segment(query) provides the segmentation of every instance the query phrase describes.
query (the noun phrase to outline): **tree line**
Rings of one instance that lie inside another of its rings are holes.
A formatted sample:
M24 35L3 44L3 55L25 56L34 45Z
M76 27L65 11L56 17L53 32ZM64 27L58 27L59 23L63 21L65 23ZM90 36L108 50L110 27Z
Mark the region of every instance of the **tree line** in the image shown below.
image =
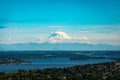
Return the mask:
M0 75L0 80L120 80L120 62L107 62L107 63L91 64L83 65L79 65L71 67L63 68L49 68L45 69L33 70L27 70L29 71L24 70L20 70L17 72L13 72L9 73L1 72Z

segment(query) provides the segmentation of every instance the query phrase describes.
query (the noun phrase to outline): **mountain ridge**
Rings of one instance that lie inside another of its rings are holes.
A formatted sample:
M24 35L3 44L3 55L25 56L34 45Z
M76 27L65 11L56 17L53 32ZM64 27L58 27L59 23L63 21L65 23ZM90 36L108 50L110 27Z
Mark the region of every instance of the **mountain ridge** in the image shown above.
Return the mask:
M67 50L65 51L69 50L67 51L72 50L70 51L78 50L76 51L83 50L120 50L120 46L111 45L105 44L94 44L80 43L47 43L49 42L43 43L39 43L32 42L28 43L23 43L9 44L0 44L0 51L16 51L14 50L19 51L23 51L21 50L26 51L30 51L34 50L32 51L39 50Z

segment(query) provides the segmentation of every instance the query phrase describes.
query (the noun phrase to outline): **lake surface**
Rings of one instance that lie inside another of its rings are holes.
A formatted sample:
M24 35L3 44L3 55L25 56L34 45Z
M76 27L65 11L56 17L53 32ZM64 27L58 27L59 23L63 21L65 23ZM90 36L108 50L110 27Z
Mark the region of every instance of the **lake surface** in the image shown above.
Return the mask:
M28 61L32 63L33 64L26 64L12 65L4 65L0 66L0 72L11 72L21 70L34 70L39 69L50 68L54 68L54 67L58 68L71 67L77 65L92 64L101 63L114 61L110 59L97 59L83 60L72 60L72 61L68 59L70 58L53 58L51 59L29 59L25 60Z

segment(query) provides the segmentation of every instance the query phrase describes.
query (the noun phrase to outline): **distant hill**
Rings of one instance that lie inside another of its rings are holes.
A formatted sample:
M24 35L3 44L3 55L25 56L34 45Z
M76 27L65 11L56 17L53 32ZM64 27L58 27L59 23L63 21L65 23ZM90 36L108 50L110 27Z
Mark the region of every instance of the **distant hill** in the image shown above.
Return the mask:
M63 50L70 51L68 50L73 51L78 51L83 50L81 51L86 50L120 50L120 46L116 46L104 44L91 44L77 43L20 43L18 44L0 44L0 51L21 51L28 50L26 51L41 50Z

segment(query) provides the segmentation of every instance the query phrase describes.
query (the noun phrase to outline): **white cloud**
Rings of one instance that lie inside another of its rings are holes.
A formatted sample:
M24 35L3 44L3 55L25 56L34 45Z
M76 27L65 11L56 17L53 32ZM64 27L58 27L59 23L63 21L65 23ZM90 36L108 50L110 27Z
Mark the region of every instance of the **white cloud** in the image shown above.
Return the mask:
M48 39L47 42L54 43L66 43L64 42L69 43L75 43L73 42L82 43L91 43L87 40L89 39L85 36L78 38L74 38L68 35L67 33L59 31L55 31L57 32L53 32Z
M50 36L48 40L49 42L54 43L61 42L67 40L71 40L71 37L64 32L58 31L54 32L50 35Z
M84 43L90 44L90 42L86 36L81 36L83 37L76 38L72 38L72 41L71 42Z

